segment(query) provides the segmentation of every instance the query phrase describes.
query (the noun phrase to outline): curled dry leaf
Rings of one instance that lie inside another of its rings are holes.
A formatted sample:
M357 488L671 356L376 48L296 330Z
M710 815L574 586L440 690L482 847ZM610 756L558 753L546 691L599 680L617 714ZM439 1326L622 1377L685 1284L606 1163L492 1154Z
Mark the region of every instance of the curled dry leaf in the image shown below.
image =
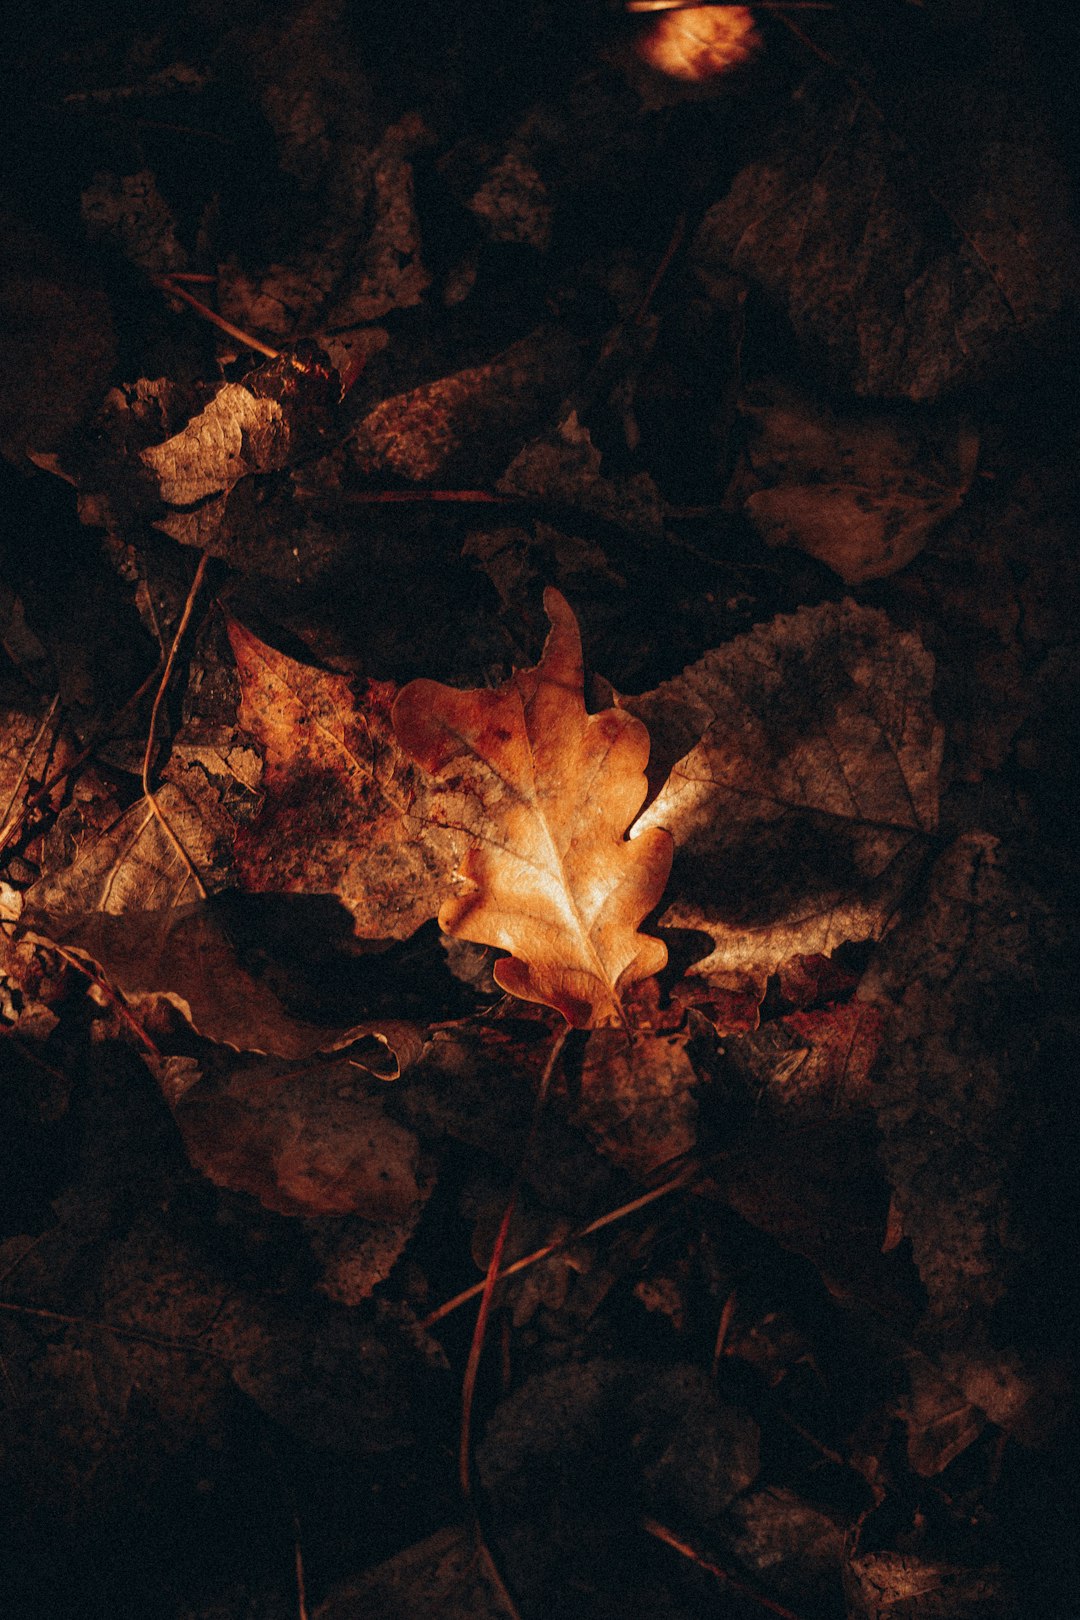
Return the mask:
M143 449L139 458L154 479L160 499L166 506L183 508L228 491L243 478L283 468L305 447L313 444L328 425L328 412L340 396L340 381L324 354L310 343L257 369L241 383L225 383L197 415L165 442Z
M840 943L880 937L936 823L942 733L930 705L934 662L914 634L895 631L882 614L847 601L799 610L707 654L680 676L624 704L651 727L658 783L668 778L638 829L667 828L677 841L670 900L659 920L666 926L703 931L715 944L692 971L723 985L760 984L790 956L832 952Z
M979 449L979 433L961 418L936 414L918 419L880 411L842 417L824 405L777 385L741 407L756 429L747 450L746 512L768 546L793 546L820 560L851 585L887 576L906 566L923 549L936 526L959 508L974 475Z
M442 905L438 921L445 932L510 952L493 970L498 983L513 994L557 1008L575 1027L604 1027L625 1022L620 997L625 987L662 969L667 948L639 931L640 922L661 898L671 864L671 837L660 827L628 840L625 834L645 798L649 739L645 726L617 708L588 716L583 701L584 674L578 623L562 595L549 587L543 599L552 627L537 667L516 673L498 689L461 691L425 679L408 683L393 705L394 726L400 743L426 770L442 779L458 798L458 821L471 843L459 870L465 889Z

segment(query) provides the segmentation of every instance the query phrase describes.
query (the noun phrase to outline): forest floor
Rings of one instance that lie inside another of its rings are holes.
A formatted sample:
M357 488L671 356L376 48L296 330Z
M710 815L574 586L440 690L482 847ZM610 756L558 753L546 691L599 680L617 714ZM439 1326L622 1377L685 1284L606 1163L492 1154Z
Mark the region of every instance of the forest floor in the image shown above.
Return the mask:
M1077 1178L1076 1037L1078 485L1076 23L993 0L639 13L595 0L382 8L342 0L123 7L53 1L5 17L0 256L0 1609L36 1620L426 1620L430 1617L1007 1620L1080 1614L1074 1511Z

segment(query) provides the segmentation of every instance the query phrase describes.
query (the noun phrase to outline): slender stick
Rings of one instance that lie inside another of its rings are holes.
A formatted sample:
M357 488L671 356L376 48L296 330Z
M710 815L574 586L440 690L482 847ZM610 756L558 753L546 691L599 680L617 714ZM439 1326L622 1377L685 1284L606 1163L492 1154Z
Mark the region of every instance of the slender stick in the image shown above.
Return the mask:
M645 1531L730 1587L748 1598L763 1608L785 1620L800 1620L799 1616L792 1610L760 1594L749 1584L742 1581L721 1566L706 1558L693 1547L657 1520L646 1517L641 1524Z
M173 1351L198 1354L219 1361L226 1359L221 1352L191 1341L174 1340L147 1330L128 1327L78 1315L61 1313L41 1308L0 1300L0 1312L28 1317L47 1322L88 1328Z
M150 784L150 774L158 715L170 680L180 644L191 618L195 602L205 574L209 555L204 551L200 557L152 707L142 769L142 787L149 805L194 880L201 899L206 897L206 891L190 856L158 805Z
M571 1243L591 1235L625 1218L665 1196L688 1185L702 1173L700 1167L694 1165L662 1184L604 1214L500 1269L494 1281L501 1281L549 1257ZM425 1328L429 1328L484 1292L486 1279L454 1296L427 1315L420 1324Z
M185 302L204 319L246 346L272 359L280 358L280 352L247 333L219 315L168 276L152 277L152 284L160 290Z
M463 1380L459 1460L459 1480L462 1493L468 1500L471 1494L471 1416L477 1376L483 1349L491 1304L512 1219L552 1078L569 1032L568 1025L555 1035L537 1090L532 1119L512 1188L505 1208L482 1286L480 1304Z
M157 1058L161 1056L160 1050L129 1009L123 997L98 973L66 947L49 942L48 948L55 951L61 958L98 988L153 1057Z

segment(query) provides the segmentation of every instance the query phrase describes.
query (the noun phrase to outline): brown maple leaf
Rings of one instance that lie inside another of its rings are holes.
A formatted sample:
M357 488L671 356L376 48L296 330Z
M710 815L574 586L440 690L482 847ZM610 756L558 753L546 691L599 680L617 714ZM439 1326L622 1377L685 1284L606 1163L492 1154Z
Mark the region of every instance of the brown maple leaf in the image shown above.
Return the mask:
M438 917L444 932L506 950L493 972L499 985L519 997L555 1007L577 1028L624 1024L620 993L629 985L662 969L668 956L662 942L639 932L639 924L663 894L672 858L672 839L663 828L629 840L625 835L645 799L649 737L645 725L617 708L590 715L585 711L580 633L573 612L559 592L549 587L543 601L552 626L538 666L515 674L496 690L457 690L429 680L412 681L397 695L392 714L398 740L426 771L440 777L460 805L460 823L472 842L458 870L465 889L444 903Z

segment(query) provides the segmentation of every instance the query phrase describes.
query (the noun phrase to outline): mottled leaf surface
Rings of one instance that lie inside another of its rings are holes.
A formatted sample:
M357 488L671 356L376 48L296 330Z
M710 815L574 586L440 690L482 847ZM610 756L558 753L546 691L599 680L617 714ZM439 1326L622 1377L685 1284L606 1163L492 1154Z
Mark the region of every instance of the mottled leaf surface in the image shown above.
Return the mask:
M675 837L676 855L661 924L711 935L714 948L693 966L696 974L736 984L750 978L760 982L790 956L832 952L841 942L879 937L936 824L942 734L932 709L933 660L913 633L896 631L880 612L846 602L801 609L716 650L655 691L624 702L650 726L660 793L639 821L639 829L665 828Z

